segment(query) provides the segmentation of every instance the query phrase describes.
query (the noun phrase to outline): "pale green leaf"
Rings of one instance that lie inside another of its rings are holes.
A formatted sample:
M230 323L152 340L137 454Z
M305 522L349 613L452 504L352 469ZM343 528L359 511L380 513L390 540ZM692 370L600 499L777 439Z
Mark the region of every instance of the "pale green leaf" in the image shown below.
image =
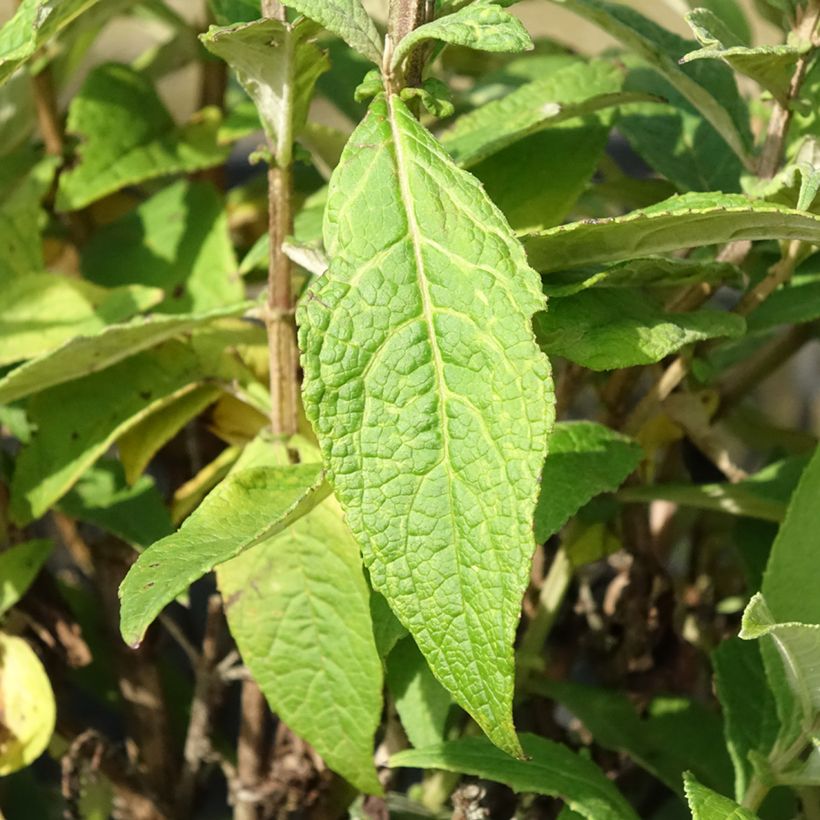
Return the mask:
M379 66L381 65L383 46L382 39L375 25L362 4L361 0L286 0L287 5L320 24L329 31L337 35L352 48Z
M387 658L386 665L386 682L392 696L403 727L410 742L416 749L434 745L446 739L445 732L452 705L452 698L432 674L427 663L412 638L408 636L398 642Z
M108 63L94 68L69 107L67 131L80 139L78 163L61 174L57 197L57 208L63 211L77 210L124 187L167 175L196 171L218 165L226 160L229 149L217 143L220 115L216 109L204 109L182 128L176 125L148 80L132 69L122 64Z
M556 425L550 440L550 449L541 474L541 492L534 516L535 541L542 543L559 530L571 516L598 494L615 490L637 467L643 456L642 448L630 439L602 425L591 422L566 422Z
M548 311L537 314L534 321L536 336L543 350L550 355L559 355L593 370L609 370L657 362L688 344L708 338L742 336L745 330L745 321L736 314L709 309L683 313L667 313L653 297L637 289L624 289L601 290L590 289L568 297L550 300Z
M84 276L99 284L138 284L162 288L166 294L158 312L175 313L208 311L221 306L235 304L245 297L239 276L223 197L209 183L180 180L166 187L118 219L96 230L82 251L81 262Z
M107 531L140 549L144 549L154 542L168 535L172 530L171 520L163 499L153 480L147 476L141 476L131 487L126 483L122 465L112 459L102 459L84 473L71 490L59 501L58 508L64 513L78 520L90 523Z
M95 335L82 335L71 339L55 349L23 364L0 380L0 404L8 403L68 381L97 372L146 349L222 318L241 315L252 306L247 302L205 313L171 316L138 317L126 323L109 325ZM75 282L80 280L71 280L61 277L62 281ZM50 314L60 316L60 310Z
M523 25L518 19L495 3L479 0L449 15L444 16L416 28L403 37L394 51L391 64L394 69L421 42L432 39L473 49L492 52L518 52L533 49L532 40Z
M551 0L594 23L619 40L663 75L715 128L747 167L751 168L752 164L749 152L751 140L747 113L729 68L709 61L702 71L688 71L676 62L689 49L689 43L663 28L630 7L604 0Z
M200 38L208 50L225 60L236 73L239 82L254 102L277 161L282 165L290 164L293 141L303 128L316 81L329 67L327 56L310 40L317 32L316 26L306 19L302 18L292 25L269 18L223 28L212 27Z
M139 644L148 626L162 610L195 581L221 564L281 532L321 501L328 493L321 465L300 464L284 466L265 466L234 470L210 493L185 521L177 532L157 542L144 551L129 571L120 588L121 607L120 627L123 638L130 646Z
M723 23L744 43L749 43L752 39L752 32L745 11L737 0L686 0L691 8L703 7L709 10L720 18Z
M700 59L721 59L735 70L748 76L778 99L784 102L788 98L790 84L795 65L808 46L785 44L770 46L749 47L722 22L713 12L703 8L697 8L685 16L702 48L686 54L681 60L683 64Z
M229 626L244 661L274 711L293 731L308 741L331 767L363 792L382 793L373 763L374 737L382 712L382 666L375 644L370 616L369 593L363 574L358 547L343 520L341 509L331 496L284 531L218 568L217 576ZM229 507L223 520L226 525L235 513Z
M524 85L501 98L490 102L460 117L442 136L444 146L458 164L469 167L527 136L551 126L632 100L620 94L622 75L612 63L603 60L586 63L575 63L533 82Z
M14 279L4 286L3 309L0 315L0 365L9 364L49 353L75 337L92 335L103 331L107 325L124 320L157 304L163 296L157 289L137 285L106 289L80 279L57 274L41 273Z
M534 735L524 734L519 737L528 760L515 760L492 746L484 738L469 738L448 742L426 749L402 751L390 759L391 767L407 767L430 768L463 773L502 783L519 792L548 795L562 798L569 807L583 817L592 820L637 820L637 816L623 797L595 764L562 745Z
M535 346L530 327L531 315L544 304L539 285L510 229L473 177L455 167L445 152L398 99L378 97L352 137L332 180L325 221L325 243L332 267L304 297L298 313L306 411L318 435L331 480L359 543L373 583L414 637L436 676L497 744L514 755L520 753L511 718L514 667L512 645L534 545L531 523L552 415L553 396L548 362Z
M672 198L621 217L577 222L525 236L524 243L532 266L543 272L610 262L694 247L743 240L799 239L811 243L820 243L820 217L740 195L713 193L690 193Z
M684 786L693 820L758 820L757 815L741 807L734 801L700 784L692 775L687 773L684 779Z
M34 56L38 50L81 14L95 5L99 0L22 0L14 15L0 30L0 84L6 82L16 69Z
M38 393L28 404L28 417L37 430L18 457L11 490L11 507L13 518L21 524L39 517L75 483L81 474L97 460L119 436L151 412L194 388L206 373L198 356L188 347L176 342L167 342L159 348L138 354L102 371Z
M51 551L53 545L51 541L41 539L28 541L12 546L4 551L0 551L0 617L18 602L33 581Z
M768 606L778 622L795 622L820 625L820 596L818 592L818 580L820 576L820 552L817 541L817 534L820 529L820 447L818 447L802 474L798 485L790 501L786 515L773 545L763 579L762 592Z

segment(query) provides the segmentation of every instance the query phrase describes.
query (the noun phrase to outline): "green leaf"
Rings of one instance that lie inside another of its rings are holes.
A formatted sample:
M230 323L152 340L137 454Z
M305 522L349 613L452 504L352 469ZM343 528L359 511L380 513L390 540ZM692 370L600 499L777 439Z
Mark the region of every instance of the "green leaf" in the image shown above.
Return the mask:
M693 700L677 697L656 697L647 707L646 714L640 715L631 700L624 693L575 683L544 680L528 684L538 694L559 702L577 717L599 745L612 751L626 753L639 765L679 794L682 790L682 773L691 767L704 781L717 788L731 786L731 765L723 743L723 727L719 716Z
M701 59L721 59L735 70L748 76L782 102L787 101L792 74L798 59L810 46L785 44L772 46L749 47L722 22L713 12L703 8L697 8L685 16L702 48L686 54L681 60L682 64Z
M392 696L403 727L412 745L417 748L432 746L445 740L445 732L452 705L451 696L434 677L426 661L411 637L406 637L398 642L387 658L386 667L386 682Z
M77 336L99 333L108 325L128 318L157 304L162 295L157 289L140 286L128 286L111 289L103 288L77 278L57 274L41 273L13 279L4 288L3 312L0 316L0 365L5 365L48 353Z
M53 545L49 540L40 539L20 543L0 552L0 617L19 601L34 580L52 549Z
M737 0L686 0L691 8L703 7L715 14L744 44L752 41L752 32L745 12Z
M590 422L565 422L556 425L550 440L550 449L541 474L541 492L534 516L534 529L536 542L543 543L555 533L582 507L600 493L614 491L637 467L643 456L642 448L630 439L602 425Z
M533 735L523 734L520 742L528 759L514 760L481 738L469 738L443 743L427 749L401 751L390 759L391 767L431 768L463 773L502 783L516 791L554 796L563 799L571 809L588 820L637 820L637 816L613 784L609 781L595 764L560 744Z
M325 245L331 260L331 268L307 294L298 311L306 411L318 435L331 480L360 546L373 583L414 637L436 676L498 745L513 754L521 754L511 718L514 667L512 645L534 545L531 522L552 416L553 395L548 362L534 344L530 315L544 305L539 285L510 229L473 177L455 167L439 145L397 98L378 97L351 139L333 178L325 217Z
M139 284L162 288L165 292L165 300L159 308L159 312L180 313L191 311L205 311L239 302L244 298L243 287L237 272L237 262L233 249L224 201L211 184L181 180L166 187L125 215L96 231L83 250L81 259L84 276L99 284Z
M292 730L308 741L331 767L362 791L374 794L382 793L373 763L374 735L382 713L382 667L373 636L367 588L357 544L346 527L338 504L331 496L289 528L218 568L217 575L230 629L244 661L275 712Z
M785 518L775 539L763 579L762 592L768 606L778 622L795 622L820 625L820 598L817 594L817 580L820 576L820 551L817 547L816 535L820 526L820 505L816 502L820 496L820 447L818 447L802 474L798 485L791 498Z
M356 51L379 66L381 65L383 46L382 39L373 21L366 11L360 0L286 0L287 5L320 24L329 31L337 35Z
M216 108L203 109L185 126L177 127L150 82L133 69L121 64L109 63L97 67L90 73L69 107L67 131L80 139L79 162L61 174L57 198L57 209L64 211L77 210L124 187L167 175L197 171L224 163L230 149L217 143L220 116Z
M206 313L175 316L138 317L127 323L110 325L95 335L72 338L59 347L21 365L0 380L0 404L9 403L68 381L95 373L146 349L222 318L241 315L252 306L250 302L217 309ZM62 282L77 282L77 280L61 277ZM58 310L49 315L61 315Z
M796 273L788 283L776 291L749 316L747 322L749 333L762 332L781 325L793 325L810 322L820 318L820 258L814 258L813 267L816 269Z
M382 659L386 659L396 644L403 638L408 635L408 631L395 616L384 596L375 590L371 589L370 602L371 616L373 624L374 637L379 654Z
M126 482L122 466L118 461L102 459L83 474L74 486L60 501L58 507L64 513L78 520L88 522L109 532L140 549L144 549L154 542L168 535L172 530L170 516L162 498L153 480L147 476L142 476L130 487Z
M594 23L619 40L663 75L713 126L747 167L753 167L749 152L751 141L747 112L730 70L724 66L711 62L704 64L702 72L690 71L678 65L677 60L690 50L691 44L668 31L631 8L604 0L551 0Z
M327 57L311 40L317 32L317 26L303 18L292 25L271 19L264 19L223 28L212 27L200 38L208 50L225 60L236 73L238 80L255 104L278 164L285 166L290 164L293 141L304 127L311 98L318 77L330 67Z
M234 470L210 493L185 521L177 532L157 542L142 553L127 575L120 588L121 608L120 628L124 641L133 646L140 643L148 626L162 610L195 581L222 563L265 541L288 527L327 496L329 489L325 483L321 464L300 464L284 466L261 466Z
M607 61L592 61L588 63L575 63L541 79L524 85L501 98L490 102L459 118L442 136L442 142L455 161L464 167L469 167L525 137L551 126L636 99L619 94L623 77L617 67Z
M5 83L18 68L34 56L38 50L81 14L95 5L98 0L28 0L22 0L14 15L0 30L0 84Z
M480 0L455 12L418 27L404 36L395 49L390 65L395 69L408 54L421 42L432 39L473 49L492 52L517 52L531 50L533 46L532 40L523 25L518 19L494 3Z
M694 247L747 239L798 239L812 243L820 243L820 217L769 203L762 202L740 195L713 193L691 193L673 197L655 205L614 218L577 222L524 236L524 243L532 266L543 272L579 267L601 262L605 263Z
M28 416L37 429L18 457L11 490L11 507L13 519L22 524L39 517L71 488L81 474L99 458L119 436L151 412L194 388L206 372L199 357L188 347L176 342L167 342L154 350L138 354L107 369L39 393L29 403Z
M740 806L732 800L700 784L692 775L687 773L684 779L684 786L693 820L758 820L756 815Z
M726 744L735 769L735 787L734 792L736 799L742 799L754 774L750 753L754 752L765 758L770 752L777 738L779 726L776 704L769 687L759 645L733 638L723 641L711 655L718 698L721 704L725 722Z
M251 22L257 19L259 15L260 7L258 0L208 0L209 7L219 25L229 25L244 22Z
M594 370L610 370L657 362L688 344L708 338L742 336L745 330L745 321L736 314L708 309L685 313L670 313L665 311L652 296L638 289L611 289L601 291L590 289L565 298L551 300L548 311L537 314L534 320L536 336L541 347L548 354L562 356L576 363Z

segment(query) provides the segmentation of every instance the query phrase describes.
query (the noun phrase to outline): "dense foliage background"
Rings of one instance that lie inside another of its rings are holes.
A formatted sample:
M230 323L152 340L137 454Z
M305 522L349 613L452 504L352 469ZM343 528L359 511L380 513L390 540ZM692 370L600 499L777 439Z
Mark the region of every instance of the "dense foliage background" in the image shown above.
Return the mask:
M820 5L814 0L608 2L604 0L393 0L261 0L27 0L1 8L0 62L0 818L518 818L613 820L820 819L820 404L818 398L820 295Z

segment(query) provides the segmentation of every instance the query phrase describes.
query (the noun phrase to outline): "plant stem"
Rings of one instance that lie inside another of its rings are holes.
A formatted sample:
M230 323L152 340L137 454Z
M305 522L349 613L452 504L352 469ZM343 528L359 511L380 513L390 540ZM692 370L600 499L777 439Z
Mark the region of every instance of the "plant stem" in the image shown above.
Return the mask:
M258 808L259 796L264 779L268 760L269 741L267 729L268 725L268 708L264 696L254 680L245 680L242 685L241 698L241 717L237 753L237 787L234 796L234 820L258 820L259 814Z
M47 67L32 77L35 106L40 132L48 155L62 157L64 149L64 138L53 81L50 69Z

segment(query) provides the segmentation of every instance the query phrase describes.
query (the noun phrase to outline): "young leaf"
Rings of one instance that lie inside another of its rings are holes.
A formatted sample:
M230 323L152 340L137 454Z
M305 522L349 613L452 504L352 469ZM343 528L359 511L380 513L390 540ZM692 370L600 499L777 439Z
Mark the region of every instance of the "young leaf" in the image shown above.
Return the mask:
M375 25L362 4L361 0L286 0L287 5L309 18L321 24L324 28L337 35L356 51L377 65L381 66L383 46L381 37Z
M800 239L810 243L820 243L820 217L810 214L737 195L714 193L692 193L674 197L652 206L618 217L573 223L525 236L524 242L531 265L542 272L582 267L595 263L610 262L683 249L744 239Z
M132 646L140 643L148 626L162 610L195 581L221 564L281 532L321 501L329 493L321 466L315 463L283 466L261 466L233 471L207 496L177 532L157 542L143 552L129 571L120 588L121 607L120 628L124 640Z
M387 658L386 667L386 682L392 696L403 727L411 744L418 749L432 746L445 740L445 729L453 705L450 695L433 676L424 658L412 638L408 636L398 642Z
M817 533L820 526L820 505L816 502L820 496L820 447L818 447L802 474L798 485L792 497L784 520L775 539L763 579L762 592L768 606L778 622L795 622L820 625L820 597L817 593L817 582L820 577L820 551L817 546Z
M6 82L17 69L36 54L38 50L81 14L93 7L99 0L62 0L58 4L51 0L22 0L12 18L0 30L0 85Z
M481 0L455 12L418 27L403 37L397 45L390 64L395 69L417 44L425 40L433 39L478 50L493 52L518 52L533 49L532 40L523 25L517 18L494 3Z
M708 63L708 70L699 74L689 73L678 65L676 60L689 50L688 43L632 9L618 3L611 3L604 0L551 0L596 24L630 48L664 76L714 127L748 168L752 167L749 151L751 140L747 113L730 70L724 66Z
M49 554L53 546L51 541L40 539L25 542L15 545L0 553L0 617L18 602L33 581Z
M534 516L535 541L542 543L559 530L571 516L598 494L615 490L638 465L644 456L640 446L630 439L602 425L590 422L565 422L556 425L550 440L550 451L542 469L541 492Z
M95 373L148 348L156 346L173 337L223 318L241 315L251 307L251 302L218 309L206 313L175 316L138 317L127 323L110 325L94 336L77 336L59 347L21 365L0 380L0 404L9 403L65 382Z
M367 793L382 793L373 763L374 735L382 713L382 668L374 639L369 606L369 593L363 574L358 547L345 524L338 503L331 496L284 531L218 568L217 576L231 633L245 662L275 712L294 731L309 742L333 770Z
M614 65L606 61L593 61L589 63L575 63L541 79L524 85L498 100L492 101L457 119L453 126L442 135L442 142L455 161L464 167L469 167L525 137L550 126L629 101L619 94L623 77Z
M687 773L684 778L684 786L693 820L758 820L756 815L740 806L732 800L700 784L691 774Z
M46 750L55 728L56 708L54 696L48 676L39 659L26 641L19 637L8 635L0 632L0 713L3 717L3 736L0 745L0 778L31 764Z
M0 318L0 366L46 354L76 336L98 333L111 323L124 320L157 304L162 295L157 289L138 286L128 286L111 289L102 288L79 279L56 274L41 273L13 279L4 286L3 309Z
M223 197L209 183L180 180L164 188L118 219L98 229L82 250L81 263L84 276L99 284L137 284L162 288L166 297L158 310L164 313L200 312L238 303L245 297L239 276Z
M182 128L177 127L152 86L142 75L125 65L110 63L96 67L88 76L69 108L67 130L81 140L78 163L61 174L57 198L57 209L64 211L77 210L123 187L170 174L197 171L220 164L226 160L230 148L217 144L219 113L214 109L204 109Z
M317 33L317 26L303 18L291 25L270 18L223 28L212 27L200 38L208 50L225 60L236 73L240 83L254 102L277 162L282 165L290 164L293 141L304 127L311 98L318 77L330 67L327 57L310 39Z
M638 289L597 290L590 289L568 297L551 300L548 311L537 314L534 320L536 336L543 350L550 355L559 355L593 370L608 370L654 363L692 342L718 337L739 337L745 332L745 320L735 314L709 309L683 313L667 313L653 297Z
M548 795L562 798L571 809L589 820L637 820L637 816L623 797L595 764L562 745L534 735L524 734L519 737L527 759L516 761L495 748L482 738L468 738L444 743L425 749L401 751L390 759L390 767L408 767L431 768L462 773L502 783L519 792Z
M333 177L326 214L325 241L332 266L302 302L298 313L306 411L318 434L332 482L362 549L372 582L415 638L435 675L502 749L520 755L511 717L514 672L512 645L534 544L531 521L554 406L549 365L532 340L531 315L544 304L539 285L512 232L473 177L459 169L399 99L378 97L354 134Z

